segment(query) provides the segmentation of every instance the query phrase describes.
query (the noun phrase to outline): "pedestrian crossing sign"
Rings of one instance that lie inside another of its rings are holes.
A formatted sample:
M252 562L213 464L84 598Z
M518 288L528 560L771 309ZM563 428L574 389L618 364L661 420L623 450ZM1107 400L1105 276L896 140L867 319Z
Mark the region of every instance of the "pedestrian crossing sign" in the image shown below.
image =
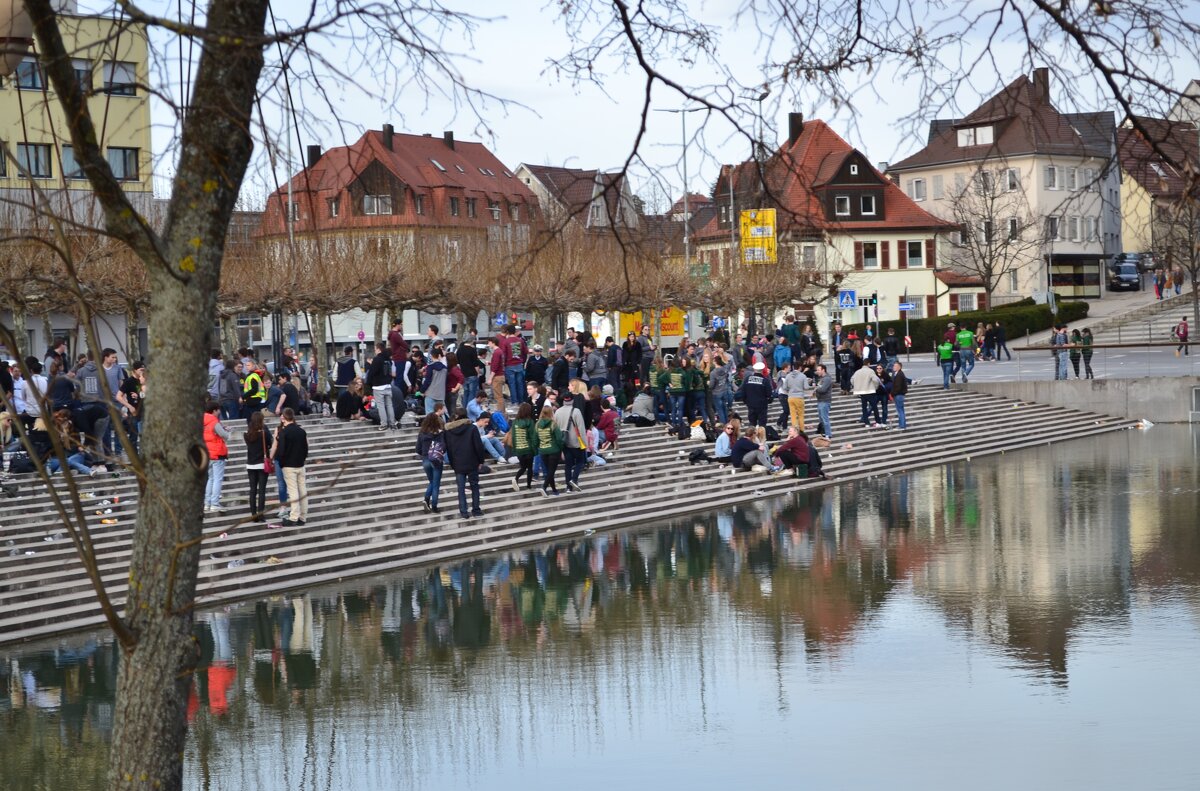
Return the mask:
M857 307L856 291L852 290L841 290L838 295L838 306L839 310L853 309Z

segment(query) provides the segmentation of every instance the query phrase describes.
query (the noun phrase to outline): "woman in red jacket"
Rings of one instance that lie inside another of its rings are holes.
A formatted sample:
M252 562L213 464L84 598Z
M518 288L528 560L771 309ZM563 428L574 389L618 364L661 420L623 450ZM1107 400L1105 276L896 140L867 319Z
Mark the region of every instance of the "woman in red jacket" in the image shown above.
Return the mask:
M227 441L232 435L221 423L219 417L220 405L216 400L208 402L203 420L203 436L209 458L204 511L208 513L225 513L220 503L223 481L228 455Z
M603 438L599 451L617 450L618 428L617 413L608 400L604 398L601 402L602 411L596 426Z

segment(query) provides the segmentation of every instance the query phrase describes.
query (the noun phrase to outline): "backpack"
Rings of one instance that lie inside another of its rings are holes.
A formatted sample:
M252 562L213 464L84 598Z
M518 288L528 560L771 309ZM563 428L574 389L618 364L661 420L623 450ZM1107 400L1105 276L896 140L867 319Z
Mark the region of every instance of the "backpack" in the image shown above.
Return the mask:
M442 437L436 437L431 440L426 453L427 460L436 464L440 464L444 462L446 453L446 448Z
M690 464L694 465L700 462L711 462L712 460L708 455L704 448L696 448L689 455L688 460Z
M502 412L497 411L492 413L491 414L491 422L493 430L506 433L510 430L510 425L505 416Z
M691 438L691 427L685 422L681 422L675 429L677 439L681 440L687 440Z
M774 365L776 369L780 368L785 364L792 362L792 351L790 347L782 343L777 345L773 353Z
M781 437L778 431L772 426L766 426L765 431L766 437L768 442L776 442L780 441Z

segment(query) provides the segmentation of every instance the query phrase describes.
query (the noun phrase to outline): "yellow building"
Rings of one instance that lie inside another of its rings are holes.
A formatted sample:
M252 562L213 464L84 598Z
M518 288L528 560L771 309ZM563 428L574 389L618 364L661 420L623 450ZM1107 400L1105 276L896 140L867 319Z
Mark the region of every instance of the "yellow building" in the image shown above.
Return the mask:
M144 27L110 17L86 16L63 13L59 23L67 51L71 53L77 76L88 91L90 108L102 148L116 176L137 205L144 201L148 210L152 195L148 55L147 37ZM11 227L19 214L13 214L14 207L29 206L31 181L37 188L53 195L68 197L77 210L92 203L84 199L91 190L75 162L61 104L32 51L11 75L0 82L0 140L7 152L0 166L0 197L5 224Z

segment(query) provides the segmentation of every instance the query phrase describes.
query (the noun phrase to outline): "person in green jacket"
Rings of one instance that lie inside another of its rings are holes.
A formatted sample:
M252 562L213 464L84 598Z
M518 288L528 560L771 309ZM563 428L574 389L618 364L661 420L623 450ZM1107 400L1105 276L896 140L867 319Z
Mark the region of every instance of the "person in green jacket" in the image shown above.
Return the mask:
M1094 379L1094 374L1091 363L1094 349L1092 347L1094 339L1090 328L1084 328L1082 331L1081 341L1082 345L1082 355L1085 368L1086 379Z
M694 362L688 365L688 372L690 376L687 409L689 423L698 417L702 419L707 419L706 401L707 377L706 373L702 372L699 364Z
M670 377L670 371L660 357L656 357L654 363L654 369L651 380L654 386L654 391L656 414L661 413L669 420L670 414L670 403L668 394Z
M510 428L511 444L514 454L518 459L520 465L513 479L512 484L513 491L517 492L521 489L519 483L523 473L526 475L526 489L532 489L533 467L533 461L538 451L538 435L533 418L533 406L528 402L523 402L518 409L517 415Z
M964 325L956 334L955 341L958 347L958 355L960 359L960 369L962 373L964 383L968 383L968 378L975 365L975 334Z
M686 356L681 360L682 355L678 355L669 362L668 391L670 407L669 414L669 421L674 427L684 419L687 394L690 382L690 377L685 367L687 360Z
M541 490L543 496L556 496L560 494L555 482L555 474L559 464L561 452L563 448L564 440L561 430L554 423L554 408L548 405L544 408L535 427L536 431L537 452L541 457L545 470L545 477Z
M943 372L943 389L948 391L954 369L955 363L955 357L954 344L948 339L943 339L942 343L936 346L937 358Z

